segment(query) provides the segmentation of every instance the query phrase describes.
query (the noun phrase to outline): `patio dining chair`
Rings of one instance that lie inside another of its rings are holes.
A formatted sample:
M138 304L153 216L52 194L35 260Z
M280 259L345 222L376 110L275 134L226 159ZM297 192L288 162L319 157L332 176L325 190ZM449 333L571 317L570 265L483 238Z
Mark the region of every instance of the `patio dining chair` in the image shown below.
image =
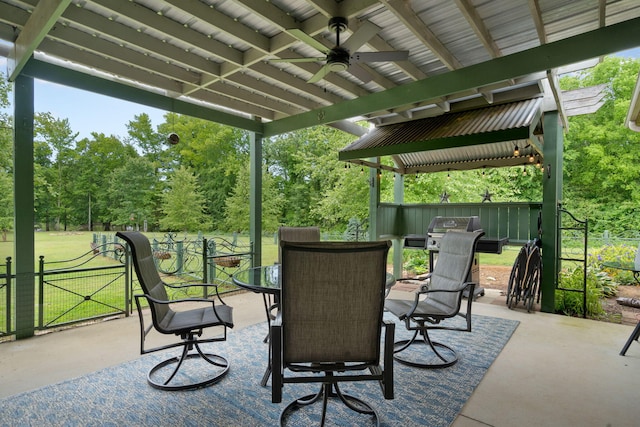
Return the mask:
M320 228L315 226L303 227L294 227L282 226L278 228L277 238L278 240L278 262L281 262L281 249L280 242L284 241L293 242L320 242Z
M476 283L467 281L475 258L474 255L477 242L485 233L481 230L471 232L447 231L442 238L437 261L433 270L424 279L429 281L418 289L413 300L388 299L385 304L385 308L405 323L406 330L413 331L412 338L395 342L394 359L407 365L424 368L445 368L453 365L459 360L455 350L440 342L433 341L429 335L429 330L471 331L471 309L473 298L467 298L466 311L461 312L464 290L468 289L467 295L472 295ZM427 351L415 351L416 344L428 345ZM461 327L459 322L445 321L459 316L465 319Z
M160 277L155 264L150 243L146 236L138 232L119 232L115 235L126 241L131 252L132 260L143 294L134 296L140 321L141 341L140 345L141 355L174 347L183 347L180 356L168 358L155 365L148 373L147 380L152 387L164 390L181 390L198 388L216 383L225 376L229 368L229 362L222 356L206 352L201 348L202 344L226 340L226 328L233 328L232 308L223 302L216 288L216 297L218 301L200 298L169 299L167 290L171 289L184 291L192 286L217 286L212 284L196 284L177 286L172 286L164 282ZM179 336L181 341L145 349L145 339L152 328L162 334ZM149 305L153 325L145 326L142 303L143 298ZM221 333L209 338L201 338L204 328L221 327ZM188 372L182 376L179 372Z
M286 241L289 242L319 242L321 237L319 227L314 226L302 227L298 227L280 226L277 231L278 257L278 263L280 263L282 258L280 242ZM270 294L265 293L263 296L264 304L269 326L274 319L279 308L279 299ZM266 343L269 339L269 332L263 341Z
M369 380L379 382L385 399L393 399L393 347L395 323L383 320L383 311L386 276L386 265L390 242L331 242L299 243L282 241L281 245L283 258L281 268L281 309L271 327L272 381L272 402L281 403L284 384L299 383L322 383L318 393L300 398L290 403L281 413L280 424L285 426L292 418L305 417L307 426L310 422L324 425L329 401L338 399L354 412L346 411L351 416L358 417L359 421L334 421L339 424L363 425L363 418L379 423L378 415L372 406L360 399L343 392L338 383ZM384 328L384 363L380 364L382 328ZM314 403L322 400L322 410L314 410ZM334 417L339 407L332 406Z

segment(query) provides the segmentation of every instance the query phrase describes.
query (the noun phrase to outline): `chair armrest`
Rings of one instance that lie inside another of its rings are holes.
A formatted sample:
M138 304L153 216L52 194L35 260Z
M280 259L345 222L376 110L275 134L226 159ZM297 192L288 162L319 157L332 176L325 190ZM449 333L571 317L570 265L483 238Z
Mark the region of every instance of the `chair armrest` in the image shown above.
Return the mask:
M278 311L275 318L271 323L271 326L274 327L281 327L282 325L282 316L280 312Z
M165 282L165 286L166 286L172 289L184 289L192 287L198 287L202 288L207 287L211 287L215 288L215 294L218 299L222 304L226 305L225 301L222 298L219 292L219 285L212 283L194 283L179 285L172 285Z
M176 303L195 302L200 302L213 303L215 306L215 301L213 300L202 298L187 298L172 300L160 300L153 297L147 294L142 295L152 302L158 304L172 304Z
M432 275L432 272L430 272L425 275L420 277L416 277L414 280L425 281L430 279Z
M420 289L416 291L416 294L419 295L437 292L441 292L456 293L464 291L468 287L472 285L474 286L477 284L474 282L464 282L459 286L453 289L429 289L427 284L420 287Z
M454 289L428 289L428 285L424 285L419 289L415 291L414 298L414 302L409 311L405 314L399 317L400 320L404 320L408 317L412 316L419 304L422 295L426 295L432 293L460 293L462 296L462 291L464 291L468 286L475 287L476 284L473 282L465 282L459 286Z

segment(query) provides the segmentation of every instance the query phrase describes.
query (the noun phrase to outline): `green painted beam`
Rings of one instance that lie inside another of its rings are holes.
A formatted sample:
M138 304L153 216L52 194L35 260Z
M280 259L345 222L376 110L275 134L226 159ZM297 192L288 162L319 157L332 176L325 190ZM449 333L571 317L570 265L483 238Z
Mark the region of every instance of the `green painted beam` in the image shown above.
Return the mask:
M14 81L42 41L66 9L72 0L49 0L38 3L15 42L15 47L11 52L9 56L7 65L9 81Z
M55 65L32 58L23 69L23 74L30 77L84 90L168 111L186 115L254 132L261 133L263 124L255 120L234 115L200 105L194 104L113 81Z
M399 144L345 151L345 150L339 152L339 160L350 160L370 157L419 152L457 147L463 147L482 144L530 138L532 130L528 127L523 127L477 134L418 141L412 141Z
M323 108L266 123L264 127L264 136L267 137L303 128L325 124L378 111L391 109L411 103L416 103L514 78L547 70L635 47L640 45L640 17L523 51L418 81Z

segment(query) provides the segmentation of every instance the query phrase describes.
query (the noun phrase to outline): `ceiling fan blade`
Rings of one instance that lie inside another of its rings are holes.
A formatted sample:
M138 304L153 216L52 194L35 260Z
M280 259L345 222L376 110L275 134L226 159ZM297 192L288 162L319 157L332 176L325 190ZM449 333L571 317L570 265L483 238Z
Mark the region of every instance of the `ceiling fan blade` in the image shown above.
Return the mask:
M269 62L276 63L280 63L284 62L289 63L297 63L316 62L325 61L327 57L314 57L310 58L280 58L270 59Z
M368 83L373 80L373 76L367 71L363 68L358 65L354 64L351 64L347 70L349 72L360 80L364 83Z
M330 71L329 65L325 64L320 70L307 81L307 83L315 83L323 79Z
M303 31L299 29L290 29L286 31L294 37L319 51L323 53L328 53L329 49L320 42L315 39Z
M380 30L380 28L371 22L367 20L351 35L347 41L342 44L342 47L346 49L350 52L355 51L366 43L377 34Z
M357 52L351 55L350 62L354 63L367 62L375 62L398 61L404 61L408 60L409 51L381 51L379 52Z

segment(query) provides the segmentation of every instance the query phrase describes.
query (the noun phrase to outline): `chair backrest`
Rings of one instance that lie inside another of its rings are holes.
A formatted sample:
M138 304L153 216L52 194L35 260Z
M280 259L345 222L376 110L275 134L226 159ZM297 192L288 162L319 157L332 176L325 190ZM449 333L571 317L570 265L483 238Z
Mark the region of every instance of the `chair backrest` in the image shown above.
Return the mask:
M473 232L448 231L442 238L436 264L430 278L429 289L448 290L456 289L466 282L473 265L476 245L480 237L484 235L484 231L480 230ZM432 304L437 304L455 311L459 310L459 305L461 300L458 293L452 292L436 292L427 295L427 297Z
M280 245L282 249L281 282L281 305L283 360L284 365L313 362L321 363L354 362L378 364L380 355L380 343L385 290L387 257L390 245L390 241L370 242L329 242L299 243L283 241Z
M320 231L319 227L312 226L310 227L284 227L279 227L277 236L278 238L278 262L282 261L280 242L284 241L293 242L320 242Z
M115 235L128 243L132 254L132 261L140 284L144 293L159 300L167 301L168 297L166 291L165 284L161 279L158 273L150 243L147 237L139 232L131 231L119 232ZM164 319L167 314L172 312L167 304L153 304L150 300L149 302L154 323L159 323Z

